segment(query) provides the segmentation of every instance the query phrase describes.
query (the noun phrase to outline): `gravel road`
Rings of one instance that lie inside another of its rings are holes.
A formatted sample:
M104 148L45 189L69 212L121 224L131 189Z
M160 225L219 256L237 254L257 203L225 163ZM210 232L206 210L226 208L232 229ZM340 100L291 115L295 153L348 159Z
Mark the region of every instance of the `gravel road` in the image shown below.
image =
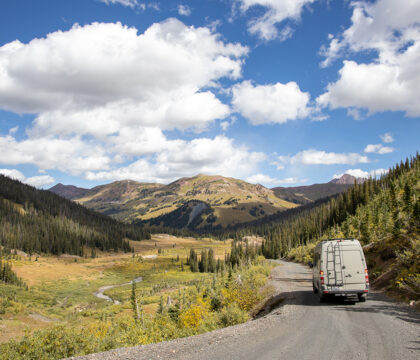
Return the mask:
M338 302L320 304L318 297L312 293L312 279L309 269L298 264L279 261L279 266L273 270L271 283L276 287L277 296L286 299L283 303L266 315L243 324L192 337L156 344L120 349L98 354L89 355L78 359L140 359L173 359L182 360L239 359L244 360L259 359L263 360L316 359L324 360L331 359L378 359L383 360L408 359L420 359L420 317L418 313L403 304L399 304L379 293L370 293L366 303Z

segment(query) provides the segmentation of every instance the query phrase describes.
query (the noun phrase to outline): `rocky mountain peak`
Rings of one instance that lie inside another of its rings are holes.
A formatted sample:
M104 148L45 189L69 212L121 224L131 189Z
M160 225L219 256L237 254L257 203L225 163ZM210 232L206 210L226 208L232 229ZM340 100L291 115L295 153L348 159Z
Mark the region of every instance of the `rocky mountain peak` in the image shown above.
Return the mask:
M330 183L340 184L353 185L356 180L358 184L364 183L363 182L367 179L363 178L357 178L349 174L343 174L340 178L336 178L330 181Z

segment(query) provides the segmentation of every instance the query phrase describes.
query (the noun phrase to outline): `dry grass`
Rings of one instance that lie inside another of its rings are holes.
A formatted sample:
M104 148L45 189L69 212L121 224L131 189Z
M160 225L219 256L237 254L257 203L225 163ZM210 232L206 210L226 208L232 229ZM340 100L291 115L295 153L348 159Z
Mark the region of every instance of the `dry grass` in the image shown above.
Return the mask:
M89 266L94 260L82 263L79 262L75 263L73 259L65 259L54 257L39 257L37 261L32 260L15 262L13 268L19 277L21 277L29 286L33 286L43 282L67 279L68 280L85 279L89 279L97 276L97 272L101 269Z
M153 234L151 240L135 241L130 241L130 246L134 247L136 253L142 254L146 254L150 252L155 252L159 248L163 249L178 248L184 248L212 246L218 245L219 247L222 243L216 240L206 238L198 239L190 237L176 237L171 235L163 234Z
M220 207L215 207L215 214L217 218L215 225L219 225L226 226L229 224L236 224L255 220L262 217L273 214L282 209L270 204L252 201L247 202L242 202L237 205L233 207L222 206ZM253 216L250 212L254 208L258 209L257 215ZM263 213L259 212L263 209Z
M105 270L119 266L126 259L133 255L121 252L115 253L103 253L97 252L98 257L94 259L90 258L86 259L75 257L33 256L30 262L28 258L18 261L14 261L13 268L19 276L30 286L38 285L44 282L68 280L68 281L81 280L86 280L90 281L101 278ZM140 255L157 254L158 248L170 250L166 253L176 256L178 252L180 256L186 255L189 248L203 248L210 247L221 248L221 253L230 247L230 242L221 242L216 240L208 239L182 238L164 234L157 234L152 236L152 240L138 241L130 241L130 244L135 250L136 255Z
M165 207L161 208L164 205L161 203L154 208L149 209L147 213L144 215L139 215L137 216L139 219L146 220L160 216L168 213L173 211L177 209L177 206L174 204L169 205L171 206L165 204Z
M26 330L37 329L43 329L52 325L43 321L37 320L23 314L17 315L3 315L0 325L0 343L5 342L9 340L16 339L23 335Z
M249 245L257 245L259 246L263 244L264 238L259 236L246 236L242 238L242 241L246 242L247 241Z
M129 241L135 250L135 257L130 253L104 253L97 251L98 257L94 259L71 256L41 256L23 257L19 260L12 260L13 268L16 272L30 287L29 291L17 288L13 303L6 309L6 314L0 315L0 342L21 337L26 332L44 328L55 325L56 321L49 323L44 319L58 319L61 324L88 324L104 315L109 318L130 316L131 312L128 301L131 290L129 285L107 291L113 298L123 298L124 304L115 305L92 296L100 286L126 283L137 276L144 276L144 281L138 284L139 291L143 288L150 289L156 284L168 283L168 287L153 295L143 307L146 314L155 314L160 295L177 291L184 286L184 282L192 280L203 275L190 272L187 266L184 272L180 271L181 260L185 261L191 247L199 251L205 248L213 248L217 258L223 258L226 251L230 250L230 241L223 242L210 239L198 239L187 237L179 237L163 234L157 234L147 241ZM7 296L0 292L0 304ZM156 255L156 258L139 258L147 255ZM178 255L180 260L176 262Z

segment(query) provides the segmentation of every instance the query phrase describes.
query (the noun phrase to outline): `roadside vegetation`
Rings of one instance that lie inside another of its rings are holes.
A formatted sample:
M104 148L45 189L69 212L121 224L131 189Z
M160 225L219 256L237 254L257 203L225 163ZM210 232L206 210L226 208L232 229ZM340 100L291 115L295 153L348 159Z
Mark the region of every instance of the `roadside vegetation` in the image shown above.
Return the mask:
M348 208L353 209L342 214L338 211L334 219L334 223L320 230L321 235L313 237L308 241L288 251L287 256L291 260L308 263L312 260L312 253L316 243L329 238L355 238L360 240L363 245L369 268L371 281L375 287L387 289L390 293L407 300L415 300L419 305L420 295L420 156L409 159L390 170L388 174L377 181L371 179L360 185L356 184L352 189L338 198L339 203L349 203Z
M97 258L58 258L54 256L34 258L23 257L13 260L14 269L30 284L29 289L13 285L0 284L0 326L8 332L10 340L0 345L0 359L56 359L112 349L118 347L152 343L197 334L246 321L255 307L259 305L269 294L270 289L265 286L272 267L264 258L256 254L251 257L246 243L233 245L235 255L230 263L231 243L207 239L181 239L170 236L157 236L144 242L129 242L137 250L132 254L109 254L98 252ZM223 266L213 272L193 272L187 262L192 247L196 253L213 253L215 261L223 261ZM119 302L115 304L94 297L93 293L101 286L129 282L141 275L144 281L104 291L106 295Z

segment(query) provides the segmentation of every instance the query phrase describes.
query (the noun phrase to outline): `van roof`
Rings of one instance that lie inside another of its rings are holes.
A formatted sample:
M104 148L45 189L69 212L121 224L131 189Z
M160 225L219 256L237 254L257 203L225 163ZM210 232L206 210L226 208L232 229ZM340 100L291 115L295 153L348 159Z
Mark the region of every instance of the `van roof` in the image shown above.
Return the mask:
M324 240L320 242L316 245L317 248L321 248L323 245L334 242L341 242L348 245L353 244L359 246L361 246L360 242L356 239L352 238L338 238L336 239L332 239Z
M358 243L358 240L353 238L337 238L333 239L323 240L322 243L326 242L335 241L340 241L338 242L345 241L357 241Z

